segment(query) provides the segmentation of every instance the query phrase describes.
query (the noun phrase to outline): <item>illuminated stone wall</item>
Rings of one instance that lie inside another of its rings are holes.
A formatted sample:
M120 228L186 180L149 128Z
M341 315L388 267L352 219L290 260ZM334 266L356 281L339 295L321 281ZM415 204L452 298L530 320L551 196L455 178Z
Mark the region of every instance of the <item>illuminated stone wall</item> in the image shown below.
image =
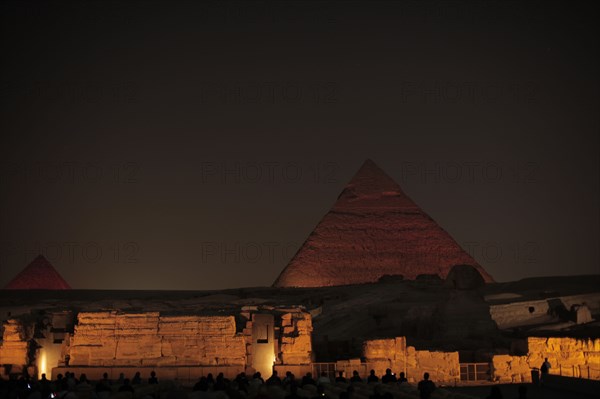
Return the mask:
M376 373L380 376L384 374L387 368L391 368L393 372L397 373L405 371L409 381L419 381L425 372L429 373L432 380L440 382L454 382L460 379L460 369L458 352L442 352L422 350L417 350L411 346L406 346L406 337L397 337L390 339L382 339L365 341L363 348L363 353L369 368L374 369Z
M68 350L69 366L166 366L170 365L189 366L233 365L246 366L246 348L243 336L236 333L234 316L161 316L158 312L128 313L123 314L115 311L108 312L83 312L78 315L78 322Z
M3 329L2 342L0 346L0 364L7 364L17 366L24 366L28 365L28 341L33 335L32 330L24 326L17 320L13 319L10 319L3 323Z
M312 363L312 344L311 340L313 328L310 314L305 312L290 312L282 315L281 318L279 355L281 363L288 365L306 365Z
M546 356L552 366L550 370L551 374L579 377L600 380L600 339L590 340L579 340L571 338L549 338L529 337L528 342L528 354L524 356L495 355L492 362L494 378L501 382L531 382L531 372L532 368L540 368Z
M312 322L310 314L300 309L285 309L248 307L239 313L243 328L237 329L235 316L199 316L195 315L175 316L162 315L158 312L124 313L113 311L79 313L73 334L65 338L64 358L58 365L74 368L81 367L109 367L113 369L125 367L145 367L170 368L193 367L197 370L206 370L209 366L209 372L238 370L252 373L258 369L269 377L272 366L305 369L312 364L313 357L311 340ZM265 338L272 347L269 364L265 364L265 356L258 356L259 345L267 344L255 341ZM259 315L270 317L271 322L256 322ZM257 330L268 326L270 332L263 337Z

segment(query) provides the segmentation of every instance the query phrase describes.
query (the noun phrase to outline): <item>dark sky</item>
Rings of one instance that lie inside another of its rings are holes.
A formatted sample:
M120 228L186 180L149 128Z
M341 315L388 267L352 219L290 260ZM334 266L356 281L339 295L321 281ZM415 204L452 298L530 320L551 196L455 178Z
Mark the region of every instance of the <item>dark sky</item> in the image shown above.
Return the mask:
M0 2L2 55L0 141L0 285L4 285L38 253L43 253L75 288L158 289L211 289L271 284L365 159L370 157L500 282L534 276L599 273L599 97L598 14L585 2L381 2L269 2L85 1L75 2Z

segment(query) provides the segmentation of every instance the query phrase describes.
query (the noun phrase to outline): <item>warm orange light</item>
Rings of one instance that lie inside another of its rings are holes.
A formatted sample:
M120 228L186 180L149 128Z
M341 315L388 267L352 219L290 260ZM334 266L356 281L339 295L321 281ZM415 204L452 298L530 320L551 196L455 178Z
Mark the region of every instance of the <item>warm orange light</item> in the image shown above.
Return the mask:
M47 362L46 351L42 348L39 353L38 364L37 363L38 369L38 379L41 379L42 375L43 374L47 374Z

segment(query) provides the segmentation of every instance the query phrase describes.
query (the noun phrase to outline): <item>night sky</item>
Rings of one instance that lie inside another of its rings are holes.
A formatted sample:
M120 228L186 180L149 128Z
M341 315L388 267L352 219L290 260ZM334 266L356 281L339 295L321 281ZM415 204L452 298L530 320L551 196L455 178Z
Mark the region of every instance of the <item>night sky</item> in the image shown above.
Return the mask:
M367 157L373 160L402 186L405 192L460 243L500 282L535 276L599 273L599 92L598 15L587 2L451 2L271 2L83 1L75 2L0 2L2 60L0 138L0 287L41 252L75 289L211 289L270 285Z

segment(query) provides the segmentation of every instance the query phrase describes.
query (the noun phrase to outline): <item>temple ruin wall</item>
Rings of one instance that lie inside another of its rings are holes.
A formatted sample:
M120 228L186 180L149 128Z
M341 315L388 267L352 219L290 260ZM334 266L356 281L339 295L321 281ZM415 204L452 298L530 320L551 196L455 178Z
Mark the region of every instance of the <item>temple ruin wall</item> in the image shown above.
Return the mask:
M570 338L558 338L528 337L528 354L524 356L494 355L492 361L493 377L500 382L510 383L515 382L531 382L532 378L531 370L540 367L546 357L552 366L550 370L551 374L600 380L600 339L590 340L581 340Z
M382 339L365 341L363 348L363 354L370 368L374 369L378 375L383 375L386 369L390 368L396 373L405 372L409 381L415 382L421 380L424 372L428 372L433 380L446 383L452 383L460 379L460 373L459 356L458 352L444 352L421 350L417 350L411 346L406 346L406 337L397 337L390 339Z

